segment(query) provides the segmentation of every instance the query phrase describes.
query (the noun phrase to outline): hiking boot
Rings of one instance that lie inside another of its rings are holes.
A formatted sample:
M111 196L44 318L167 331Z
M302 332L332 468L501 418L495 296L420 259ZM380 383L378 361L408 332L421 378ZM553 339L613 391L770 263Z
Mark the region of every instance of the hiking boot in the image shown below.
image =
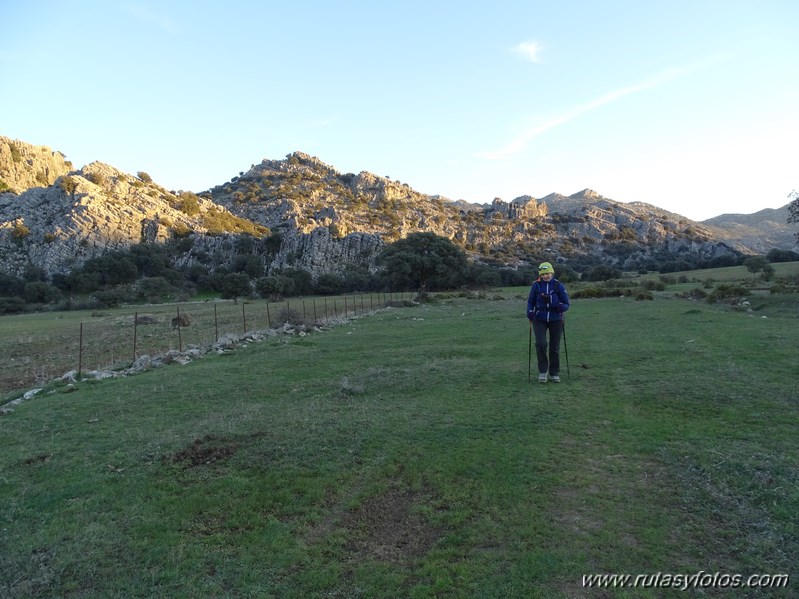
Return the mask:
M538 382L541 383L546 383L547 381L547 374L545 373L540 373L538 377Z
M550 380L554 383L560 383L561 381L559 375L552 375L550 378Z

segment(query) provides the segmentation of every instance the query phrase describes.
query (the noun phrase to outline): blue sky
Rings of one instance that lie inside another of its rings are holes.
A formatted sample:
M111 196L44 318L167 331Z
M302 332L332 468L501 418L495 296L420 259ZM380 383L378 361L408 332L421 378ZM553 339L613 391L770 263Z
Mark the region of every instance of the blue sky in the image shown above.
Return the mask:
M481 203L527 195L539 198L553 192L569 195L588 187L619 202L644 201L698 220L724 213L750 213L787 204L787 195L799 186L799 4L793 0L549 1L345 1L261 2L32 0L0 4L1 135L62 151L78 168L98 159L129 173L146 172L167 189L201 191L225 182L265 158L281 159L297 149L317 157L343 173L367 171L401 181L420 192Z

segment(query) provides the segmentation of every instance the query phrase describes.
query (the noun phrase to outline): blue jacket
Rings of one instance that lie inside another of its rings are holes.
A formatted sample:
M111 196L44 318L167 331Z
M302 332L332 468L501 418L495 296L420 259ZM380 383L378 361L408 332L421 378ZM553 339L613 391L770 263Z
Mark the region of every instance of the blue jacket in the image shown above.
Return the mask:
M534 319L548 322L553 321L563 320L563 313L569 309L570 301L564 285L553 277L549 282L545 282L539 278L532 285L527 303L527 316L530 321Z

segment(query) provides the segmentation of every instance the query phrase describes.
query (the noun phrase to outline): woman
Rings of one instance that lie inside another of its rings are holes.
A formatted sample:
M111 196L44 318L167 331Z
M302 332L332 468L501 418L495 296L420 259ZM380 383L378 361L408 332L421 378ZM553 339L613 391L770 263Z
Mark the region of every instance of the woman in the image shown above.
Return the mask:
M560 367L559 350L563 329L564 312L569 309L570 301L564 285L554 277L555 271L550 262L542 262L538 268L539 277L533 282L527 302L527 316L531 323L535 337L536 354L539 374L538 379L539 383L546 383L548 379L555 383L560 383L559 371ZM547 347L547 332L549 332L549 342Z

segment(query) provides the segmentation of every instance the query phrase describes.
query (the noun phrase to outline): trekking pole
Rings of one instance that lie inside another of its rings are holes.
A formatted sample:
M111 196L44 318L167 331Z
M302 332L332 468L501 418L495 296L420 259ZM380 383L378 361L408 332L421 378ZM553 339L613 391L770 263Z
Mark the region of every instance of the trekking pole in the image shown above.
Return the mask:
M531 381L531 358L532 336L532 321L529 321L529 327L528 350L528 383L532 382Z
M562 327L564 347L566 361L567 369L567 374L570 379L570 370L569 365L568 352L566 334L566 329L565 324L566 320L564 315L562 322Z

